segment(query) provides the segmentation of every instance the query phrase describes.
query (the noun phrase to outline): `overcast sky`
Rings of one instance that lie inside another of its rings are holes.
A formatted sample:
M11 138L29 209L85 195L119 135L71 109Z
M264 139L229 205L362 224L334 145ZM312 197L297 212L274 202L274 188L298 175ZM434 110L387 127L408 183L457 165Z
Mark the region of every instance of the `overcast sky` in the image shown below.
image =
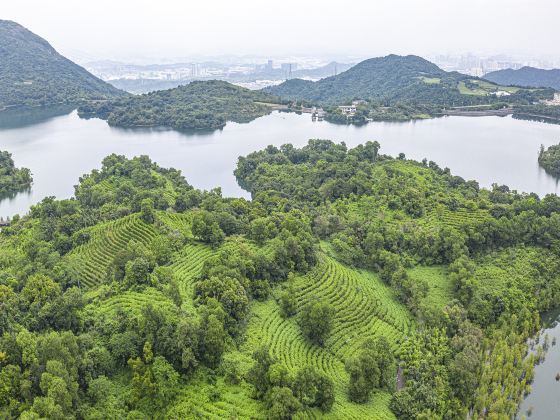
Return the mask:
M70 0L1 0L0 18L14 20L45 38L62 53L75 56L79 53L91 58L182 57L197 54L212 56L221 54L274 56L287 55L342 55L366 57L396 53L400 54L411 53L422 55L453 52L518 53L536 56L553 55L558 57L560 0L372 0L368 1L328 0L197 0L98 0L92 1Z

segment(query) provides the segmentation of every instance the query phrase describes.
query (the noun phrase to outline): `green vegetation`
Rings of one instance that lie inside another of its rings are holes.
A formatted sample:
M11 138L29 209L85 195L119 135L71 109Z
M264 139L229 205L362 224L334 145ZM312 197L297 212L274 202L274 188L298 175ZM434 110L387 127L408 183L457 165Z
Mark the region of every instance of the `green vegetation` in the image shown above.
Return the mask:
M459 82L458 87L460 93L464 95L468 95L485 96L493 94L497 92L505 92L510 94L514 94L521 90L519 87L507 86L501 86L494 83L489 82L485 80L477 79L470 79Z
M560 69L555 69L547 70L530 67L523 67L517 70L509 69L502 70L491 72L485 75L484 78L498 84L512 86L518 86L540 88L552 88L560 91Z
M378 154L379 145L371 142L348 151L344 145L314 140L301 150L288 145L278 149L272 147L240 159L236 173L241 184L252 192L254 200L279 201L291 206L314 209L314 232L329 243L328 251L345 263L375 271L394 296L409 308L421 327L409 332L394 346L405 385L391 397L390 408L397 416L405 418L464 417L469 409L474 409L478 416L513 417L520 400L531 382L533 357L528 357L527 339L538 328L538 313L548 309L556 295L558 258L555 238L539 233L556 229L558 202L557 196L548 196L541 200L537 196L518 194L496 184L490 191L479 188L477 182L464 180L430 162L410 162L402 155L396 160ZM354 367L350 369L357 381L359 369ZM340 298L352 309L357 305ZM515 349L509 355L507 345Z
M390 390L394 387L393 378L395 373L394 364L394 357L391 351L389 344L383 335L375 341L371 339L364 342L358 354L347 361L346 368L350 375L349 392L349 396L351 400L359 403L365 403L369 398L371 392L375 389L386 389Z
M303 334L312 341L317 344L322 345L330 333L332 329L333 308L329 304L315 301L303 308L300 318L300 324Z
M79 108L79 114L83 117L96 117L104 119L112 126L127 127L167 127L179 130L217 129L224 127L227 121L242 122L248 122L258 117L268 114L272 109L271 105L278 103L278 99L262 92L253 91L221 81L196 81L180 87L163 91L157 91L137 96L128 96L110 101L104 101L84 105Z
M533 105L529 105L517 106L514 110L513 117L517 119L530 120L549 123L556 124L560 124L560 106L556 105L535 104Z
M32 178L30 170L26 168L16 168L14 162L10 153L6 151L0 151L0 197L8 195L29 188L32 183Z
M544 146L542 145L539 153L538 160L540 166L544 168L546 172L557 177L560 177L560 144L551 146L545 150Z
M424 82L424 83L429 84L438 84L441 82L441 78L435 77L431 78L422 76L418 78Z
M236 175L241 186L252 193L252 200L222 197L219 189L202 192L191 187L177 170L161 168L146 157L107 156L100 169L81 177L73 198L65 200L47 198L0 231L0 410L1 418L245 418L347 418L352 419L435 418L513 418L523 394L530 389L536 357L528 354L528 340L540 328L539 314L553 308L560 296L560 198L513 193L505 185L486 190L428 161L418 162L381 155L379 143L368 142L353 149L324 140L312 140L303 148L272 146L239 159Z
M416 105L449 106L466 106L496 102L496 98L490 93L503 90L512 94L507 101L529 103L532 98L545 97L552 97L552 91L544 89L539 92L501 86L494 83L453 72L446 72L427 60L416 56L402 56L390 55L388 56L366 60L339 75L313 82L291 79L280 85L268 88L265 90L286 99L300 100L327 105L343 104L354 99L377 101L386 106L392 106L400 103Z
M16 23L10 21L0 20L0 111L10 108L25 106L29 107L64 104L79 104L85 100L104 99L124 95L124 93L90 74L86 70L60 55L44 40Z

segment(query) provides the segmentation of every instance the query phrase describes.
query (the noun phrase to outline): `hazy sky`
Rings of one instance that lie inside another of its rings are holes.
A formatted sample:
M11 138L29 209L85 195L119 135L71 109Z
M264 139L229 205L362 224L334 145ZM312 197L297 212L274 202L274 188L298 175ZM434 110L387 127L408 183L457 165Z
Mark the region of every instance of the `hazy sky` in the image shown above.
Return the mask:
M210 55L326 55L373 56L395 53L431 54L453 52L525 53L536 56L549 54L558 56L560 0L372 0L368 1L328 0L230 0L226 1L206 0L191 1L167 0L98 0L92 1L70 0L1 0L0 19L15 20L46 39L62 53L72 55L83 53L85 58L182 57L195 54Z

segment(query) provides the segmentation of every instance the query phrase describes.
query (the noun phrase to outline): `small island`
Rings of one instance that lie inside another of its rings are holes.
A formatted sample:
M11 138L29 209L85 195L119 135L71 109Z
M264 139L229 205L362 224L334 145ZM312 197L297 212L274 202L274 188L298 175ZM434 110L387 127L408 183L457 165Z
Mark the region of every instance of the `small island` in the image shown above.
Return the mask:
M239 122L249 122L258 117L266 115L279 107L279 101L275 96L262 92L254 91L222 81L214 80L210 81L196 81L177 88L140 95L132 95L108 101L99 101L82 105L78 110L80 116L86 118L95 117L107 120L108 124L112 126L129 128L136 127L164 127L180 130L210 130L223 128L228 121Z
M556 177L560 177L560 144L554 145L546 149L542 144L539 154L538 161L540 166L548 173Z
M0 151L0 199L7 195L9 195L29 188L33 182L30 170L26 168L16 168L14 162L10 153L6 151Z

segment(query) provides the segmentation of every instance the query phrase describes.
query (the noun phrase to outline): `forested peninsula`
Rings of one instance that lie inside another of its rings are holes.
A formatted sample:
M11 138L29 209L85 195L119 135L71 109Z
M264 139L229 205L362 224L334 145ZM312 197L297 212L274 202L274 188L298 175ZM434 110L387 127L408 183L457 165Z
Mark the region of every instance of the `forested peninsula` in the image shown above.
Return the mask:
M125 127L165 127L181 130L205 130L218 129L224 127L227 121L244 123L269 113L281 102L275 96L257 91L253 91L221 81L196 81L180 87L136 96L128 96L110 101L95 102L82 105L78 110L81 117L96 117L106 120L110 126Z
M382 155L377 141L351 148L325 140L311 140L304 148L272 146L239 159L235 174L241 186L252 194L252 200L222 197L220 189L201 191L191 187L178 170L161 168L145 155L131 159L112 154L103 160L101 168L81 177L70 200L47 198L0 230L0 397L2 418L221 418L233 415L239 418L345 417L381 419L404 418L513 418L533 378L533 366L544 350L538 342L529 354L529 344L540 326L540 314L554 307L560 296L560 197L523 194L498 185L486 190L427 160L420 162Z

